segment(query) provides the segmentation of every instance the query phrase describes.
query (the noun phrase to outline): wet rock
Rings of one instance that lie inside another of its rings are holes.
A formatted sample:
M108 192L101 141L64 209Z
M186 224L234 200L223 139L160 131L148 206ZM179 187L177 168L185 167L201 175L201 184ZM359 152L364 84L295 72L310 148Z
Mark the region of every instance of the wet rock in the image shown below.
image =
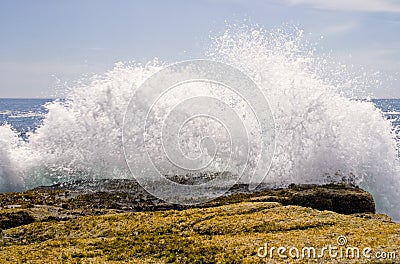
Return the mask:
M250 191L247 184L236 184L223 196L203 204L190 206L186 205L169 204L149 194L134 180L121 179L121 180L114 179L112 180L84 180L37 188L33 190L19 193L6 193L0 194L0 207L11 208L17 204L21 208L0 210L0 229L6 229L31 223L35 221L60 221L90 215L110 214L117 211L136 212L173 210L182 210L190 208L208 208L243 202L273 202L285 205L294 205L316 209L322 211L326 210L344 214L352 214L375 213L375 205L371 194L355 186L344 184L312 185L290 185L286 188L274 188L264 185L259 186L255 191Z
M267 189L253 193L243 192L244 188L241 188L242 192L237 194L233 194L229 196L219 198L212 202L214 204L229 204L243 201L264 202L278 202L284 205L295 205L305 207L309 207L314 209L331 211L343 214L366 213L375 213L375 204L371 194L355 186L344 184L334 184L320 185L306 184L300 185L291 184L287 188Z
M0 230L2 230L20 226L29 224L35 222L35 218L29 213L26 211L13 211L7 212L0 212Z
M325 185L305 184L298 185L292 184L285 188L275 188L265 185L259 185L255 191L250 192L247 184L236 184L225 194L225 196L195 207L207 207L260 199L260 201L269 202L278 202L284 205L296 205L305 207L309 207L320 210L328 210L343 214L364 213L375 213L375 204L371 194L355 186L348 184L329 184ZM115 209L127 211L149 211L175 209L185 209L189 206L174 205L169 204L149 194L134 180L121 179L105 180L83 180L54 185L53 186L36 188L36 191L60 191L69 193L69 197L63 196L64 201L61 206L65 209L89 208L104 209ZM186 179L189 176L183 176L179 181L183 184L198 182L198 177ZM216 174L212 174L212 179L219 176ZM175 175L175 180L179 178Z
M313 185L289 185L290 192L291 190L287 203L305 207L309 207L320 210L328 210L343 214L366 213L375 213L375 204L371 194L357 187L343 184L330 184L321 186Z

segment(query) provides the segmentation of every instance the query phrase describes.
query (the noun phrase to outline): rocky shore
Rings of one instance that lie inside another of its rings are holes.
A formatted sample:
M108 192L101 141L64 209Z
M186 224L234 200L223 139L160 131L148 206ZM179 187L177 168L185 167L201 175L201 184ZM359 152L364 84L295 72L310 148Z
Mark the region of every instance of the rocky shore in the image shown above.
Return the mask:
M247 185L234 185L225 196L200 205L188 206L168 204L150 195L133 180L84 180L39 188L21 193L0 193L0 220L1 238L0 258L7 261L3 263L117 263L121 262L148 263L254 263L267 261L257 256L257 250L268 241L276 243L276 246L292 244L298 246L310 245L323 247L324 243L335 243L336 236L343 235L354 246L376 246L377 250L400 253L400 225L391 221L389 217L375 213L375 206L372 196L358 187L343 184L315 185L291 185L286 188L271 188L267 186L260 186L253 192L248 191ZM308 263L304 258L284 259L274 255L269 258L267 263L295 262ZM338 263L362 263L362 259L340 259ZM329 258L323 257L316 263L325 263ZM397 263L397 258L386 263Z

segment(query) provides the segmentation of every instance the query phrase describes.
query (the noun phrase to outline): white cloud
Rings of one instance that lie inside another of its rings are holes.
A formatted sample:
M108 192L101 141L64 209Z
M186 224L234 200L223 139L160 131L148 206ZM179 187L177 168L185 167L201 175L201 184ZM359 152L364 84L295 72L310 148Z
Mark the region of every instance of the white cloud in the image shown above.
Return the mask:
M316 8L323 9L342 10L347 11L370 12L383 12L400 13L400 5L398 1L397 2L389 0L286 0L289 4L294 5L304 5Z

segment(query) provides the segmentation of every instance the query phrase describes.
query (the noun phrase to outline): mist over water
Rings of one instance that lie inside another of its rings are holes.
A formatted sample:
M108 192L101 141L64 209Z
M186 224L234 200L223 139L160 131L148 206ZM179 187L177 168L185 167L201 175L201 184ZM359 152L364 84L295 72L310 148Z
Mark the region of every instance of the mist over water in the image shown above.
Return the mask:
M360 89L359 79L343 78L349 75L343 67L332 69L326 59L314 55L315 48L305 42L302 30L279 30L268 32L258 28L243 27L228 29L223 35L213 39L213 44L208 53L207 58L234 66L252 78L267 98L274 117L276 130L276 147L270 170L264 181L273 185L282 186L292 183L321 183L346 181L359 185L373 195L379 212L385 213L400 221L400 169L395 137L391 123L383 117L383 113L368 101L355 100L351 88ZM86 84L70 90L65 100L46 103L48 111L41 126L34 132L28 134L29 142L22 141L9 125L0 126L0 191L18 190L79 178L132 178L125 161L122 139L122 130L125 112L134 91L150 76L169 64L154 60L145 65L130 63L117 63L115 68L101 76L94 77ZM201 124L190 124L186 129L187 136L207 127L202 119ZM230 93L220 93L217 95L229 101ZM210 125L210 131L221 131L221 135L225 133L217 127ZM155 148L154 157L160 155L159 149ZM165 101L166 108L175 103ZM195 150L200 146L193 144ZM219 168L215 163L213 169ZM207 88L199 87L201 91Z

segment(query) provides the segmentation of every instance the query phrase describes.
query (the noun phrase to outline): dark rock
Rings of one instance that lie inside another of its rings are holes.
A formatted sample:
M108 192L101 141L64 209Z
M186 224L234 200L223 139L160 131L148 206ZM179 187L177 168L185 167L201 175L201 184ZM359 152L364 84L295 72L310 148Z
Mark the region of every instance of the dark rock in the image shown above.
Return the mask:
M35 219L28 212L24 211L13 211L9 212L0 212L0 230L2 230L20 226L29 224L35 222Z
M227 180L233 176L230 172L225 171L223 172L207 172L193 173L189 173L185 175L165 175L166 178L177 183L187 185L198 185L206 183L210 181L218 178L221 179L227 179Z
M328 210L343 214L364 213L375 213L375 204L372 195L361 189L350 185L340 184L331 184L322 186L312 185L292 185L288 187L292 191L287 202L289 204L297 205L305 207L309 207L320 210Z
M253 193L243 192L239 194L233 194L226 197L221 197L210 203L213 204L228 204L242 201L267 202L278 202L284 205L295 205L305 207L310 207L319 210L328 210L343 214L366 213L375 213L375 204L371 194L355 186L346 184L334 184L320 185L306 184L298 185L292 184L287 187L289 188L266 189ZM240 189L243 191L243 187Z
M125 179L108 179L104 180L82 180L37 188L33 190L19 193L6 193L0 194L0 206L6 208L18 204L22 209L17 209L13 212L8 211L0 212L0 229L6 229L38 221L59 221L89 215L97 215L110 213L110 211L138 212L168 210L182 210L195 207L203 208L212 207L242 202L277 202L283 205L294 205L321 210L327 210L345 214L375 213L375 206L372 196L367 192L357 187L347 184L309 185L290 185L286 188L275 188L265 185L261 185L254 191L249 191L248 184L236 184L223 196L203 204L190 206L186 205L169 204L147 193L135 180Z
M309 207L320 210L328 210L343 214L364 213L375 213L375 205L371 194L355 186L348 184L329 184L325 185L305 184L296 185L292 184L285 188L272 188L265 185L259 185L255 191L250 192L247 184L235 184L226 194L225 196L201 205L195 207L206 207L251 200L257 197L262 198L262 201L273 202L278 202L284 205L296 205L305 207ZM188 208L188 206L176 205L172 205L154 197L148 193L134 180L123 179L119 180L115 179L108 179L104 180L83 180L59 184L47 187L40 187L35 190L57 190L68 191L71 197L66 197L61 207L70 209L85 208L108 209L115 209L127 211L147 211L175 209L179 210ZM192 180L199 181L198 179L192 177L189 183L193 184ZM212 174L211 179L219 176L216 174ZM186 176L178 181L189 182L183 180ZM179 178L175 175L175 180Z

